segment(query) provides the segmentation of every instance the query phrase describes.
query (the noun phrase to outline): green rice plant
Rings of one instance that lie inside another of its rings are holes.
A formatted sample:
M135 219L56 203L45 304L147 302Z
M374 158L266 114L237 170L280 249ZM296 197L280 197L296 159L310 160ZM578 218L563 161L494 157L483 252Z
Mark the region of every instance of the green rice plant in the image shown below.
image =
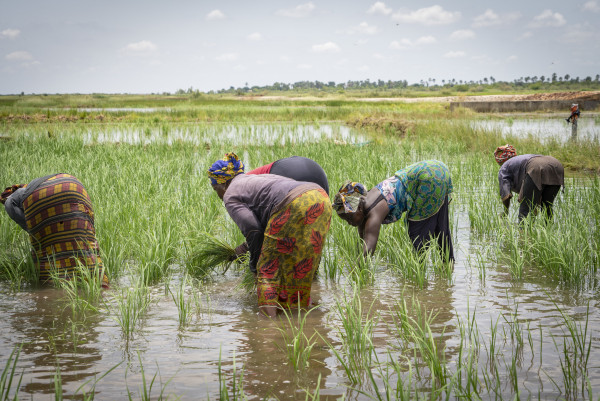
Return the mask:
M140 365L142 384L138 395L140 400L145 401L149 401L155 399L161 400L165 399L164 397L166 388L173 378L173 376L163 384L159 375L159 380L162 383L156 383L160 385L160 392L157 398L151 394L155 384L157 377L160 373L160 371L157 364L157 371L149 382L147 380L146 375L141 358L140 352L138 350L138 358ZM132 401L134 398L134 394L130 391L127 385L127 395L129 400Z
M315 387L315 390L312 394L309 389L304 389L305 393L306 393L305 400L306 401L319 401L320 399L320 392L321 378L321 374L319 374Z
M10 284L12 290L16 290L20 289L26 284L37 284L39 281L39 270L33 260L32 257L29 244L21 246L13 245L9 246L0 245L5 251L0 254L0 279L7 280ZM12 253L9 249L13 250Z
M179 324L180 328L185 327L189 322L191 318L192 314L192 310L191 299L188 297L186 297L186 292L185 290L187 285L188 279L187 275L184 275L180 280L179 288L177 293L173 293L170 287L168 290L174 302L177 307Z
M552 301L561 315L562 319L562 331L566 334L563 338L562 345L557 344L556 336L552 335L553 342L561 358L559 358L561 367L564 393L571 399L577 399L580 395L584 397L589 378L588 365L592 347L592 336L589 330L589 326L590 306L588 301L584 322L578 324L559 307L552 297Z
M337 359L343 367L349 381L353 384L359 383L364 372L370 369L373 346L373 331L378 321L378 317L371 317L374 300L368 309L364 310L357 288L353 288L353 292L351 295L344 293L344 299L337 299L334 312L342 327L335 326L335 329L341 340L341 350L337 349L319 334L332 351Z
M131 288L122 288L120 293L113 292L114 296L112 303L105 303L106 308L111 312L111 317L118 323L122 330L123 335L128 342L131 338L136 327L150 304L150 294L146 284L146 279L143 274L137 277L137 280Z
M521 280L523 277L523 271L525 263L525 257L528 253L527 244L527 240L521 240L521 233L519 229L512 226L509 227L508 234L509 237L508 242L508 248L509 268L511 275L514 279Z
M232 382L228 385L222 370L221 357L221 349L219 355L218 366L219 388L219 401L229 401L246 400L247 398L244 392L243 385L243 381L244 373L243 368L239 375L237 373L237 368L234 354L233 359ZM231 389L231 393L230 395L229 386Z
M54 400L57 401L62 401L63 399L62 379L59 365L57 362L53 379L54 387Z
M396 302L395 309L394 323L398 337L404 340L404 347L408 347L412 348L415 359L421 359L427 366L434 382L432 383L437 390L445 388L448 383L449 374L445 357L445 350L438 349L438 345L435 337L431 329L431 325L436 317L432 312L427 312L416 299L413 299L411 311L407 306L404 298L401 302ZM443 337L443 332L439 335Z
M18 395L23 376L22 372L13 389L13 382L16 378L16 374L17 364L20 354L22 348L22 344L13 349L11 353L8 357L5 365L0 376L0 401L6 401L13 400L15 401L19 399ZM10 392L14 392L11 397Z
M385 246L389 249L393 249L393 252L388 252L385 256L392 271L397 273L416 284L419 288L424 288L428 280L427 273L427 263L428 257L427 252L415 252L414 248L408 237L403 236L399 238L389 237L380 246Z
M203 278L208 276L220 266L223 266L223 274L227 271L234 261L238 263L245 264L247 260L247 255L243 255L236 259L236 255L235 248L230 245L225 241L214 236L208 233L203 233L200 237L189 260L186 261L186 267L188 272L195 277Z
M84 316L87 311L98 312L97 304L101 300L103 291L101 270L98 266L91 269L84 265L76 258L77 265L71 277L65 277L58 273L57 269L51 269L50 274L51 280L56 287L60 288L64 291L74 313Z
M119 362L101 375L97 378L95 377L88 380L79 386L75 392L76 396L80 397L85 401L93 401L96 395L96 386L100 380L105 377L123 363ZM85 387L89 385L91 382L91 387L86 390Z
M303 315L299 304L298 306L296 323L293 321L291 316L293 312L290 310L283 309L284 314L287 321L287 325L281 324L276 327L282 336L284 341L283 345L276 344L287 356L294 369L298 371L303 370L309 367L309 361L312 350L316 343L314 339L317 334L315 331L309 338L305 333L305 328L306 320L310 312L317 308L308 309Z

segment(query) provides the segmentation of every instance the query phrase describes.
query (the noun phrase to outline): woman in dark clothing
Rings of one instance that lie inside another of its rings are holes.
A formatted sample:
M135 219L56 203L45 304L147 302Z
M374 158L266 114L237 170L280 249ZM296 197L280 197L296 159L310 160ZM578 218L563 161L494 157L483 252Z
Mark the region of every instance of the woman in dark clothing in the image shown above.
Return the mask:
M84 186L73 176L66 174L55 174L36 179L25 185L16 185L6 188L0 197L0 201L11 218L29 234L33 257L38 267L40 281L46 282L55 274L62 278L71 278L79 266L83 266L102 278L103 286L108 286L108 279L104 273L94 226L94 214L90 199Z
M245 175L243 164L234 153L228 153L223 159L216 162L209 168L208 173L213 188L223 201L230 216L245 236L250 254L249 268L256 274L258 305L264 314L274 317L279 307L310 306L310 294L314 274L320 263L324 242L329 229L332 210L328 196L321 187L313 183L299 181L273 174Z
M311 159L300 156L291 156L257 168L245 173L248 174L275 174L290 178L299 181L312 182L317 184L323 188L329 195L329 187L326 173L320 165Z
M501 167L498 174L500 196L504 205L504 215L508 214L512 192L519 193L518 201L520 205L519 210L519 222L526 218L530 212L540 205L548 218L552 217L553 204L561 186L564 186L564 169L561 163L553 157L533 154L528 154L517 156L515 148L509 144L498 147L494 153L495 159Z

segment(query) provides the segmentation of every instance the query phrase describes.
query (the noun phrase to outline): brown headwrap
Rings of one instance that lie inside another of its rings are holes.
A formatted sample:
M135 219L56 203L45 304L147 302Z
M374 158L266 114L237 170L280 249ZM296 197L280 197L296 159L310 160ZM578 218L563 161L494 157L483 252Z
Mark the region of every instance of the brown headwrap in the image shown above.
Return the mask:
M6 201L10 195L20 188L26 187L26 184L20 184L16 185L13 185L9 187L6 187L5 190L1 193L0 198L0 203L5 204Z

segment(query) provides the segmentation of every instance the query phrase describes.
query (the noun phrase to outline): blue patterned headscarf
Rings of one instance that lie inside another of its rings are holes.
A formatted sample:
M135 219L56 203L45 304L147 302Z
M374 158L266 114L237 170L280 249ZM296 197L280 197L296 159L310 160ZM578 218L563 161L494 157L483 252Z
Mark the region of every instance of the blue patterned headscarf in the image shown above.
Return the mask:
M217 161L209 168L207 172L213 186L218 184L222 184L232 179L236 176L244 172L244 164L234 152L225 154L223 159Z
M367 191L363 184L356 182L347 181L343 184L338 192L335 196L331 207L339 214L344 213L355 213L360 202L360 197L367 195Z

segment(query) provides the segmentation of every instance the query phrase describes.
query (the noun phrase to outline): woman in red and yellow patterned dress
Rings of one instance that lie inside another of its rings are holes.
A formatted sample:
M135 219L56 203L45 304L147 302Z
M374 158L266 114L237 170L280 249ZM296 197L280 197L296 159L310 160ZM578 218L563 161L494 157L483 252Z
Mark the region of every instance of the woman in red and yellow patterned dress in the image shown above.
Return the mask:
M245 236L250 253L249 267L257 277L257 288L258 306L264 314L274 317L280 307L290 308L295 306L308 307L311 303L310 297L312 281L320 262L324 243L330 225L332 210L328 195L318 184L299 181L273 174L253 175L243 174L244 168L243 164L234 153L228 153L223 159L216 162L207 171L213 187L224 203L229 214Z

